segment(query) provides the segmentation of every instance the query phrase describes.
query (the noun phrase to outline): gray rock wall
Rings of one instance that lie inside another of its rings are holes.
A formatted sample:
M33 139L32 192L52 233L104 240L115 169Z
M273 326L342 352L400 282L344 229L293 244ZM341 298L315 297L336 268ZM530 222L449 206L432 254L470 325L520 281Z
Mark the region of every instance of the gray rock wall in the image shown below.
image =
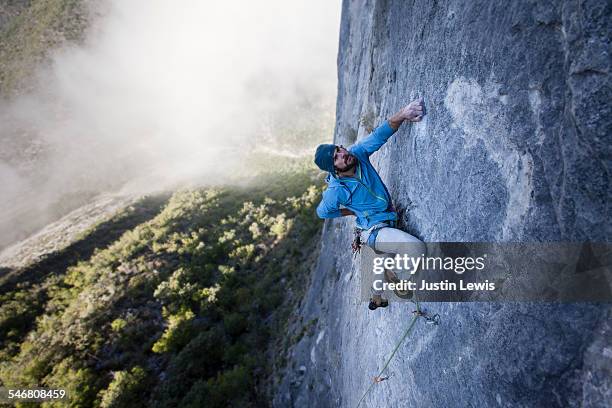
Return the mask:
M405 124L372 159L401 211L404 229L426 241L610 241L610 164L611 134L610 39L612 7L611 1L344 1L339 46L337 120L334 142L348 146L416 96L424 97L427 114L421 124ZM423 305L443 318L440 326L429 326L420 321L389 367L391 379L375 386L363 406L399 407L530 406L604 406L612 400L612 310L609 305L582 304L562 305L504 303L435 303ZM295 345L275 396L275 406L355 406L409 323L413 306L398 303L371 313L360 299L359 261L350 255L352 219L327 220L322 234L320 258L299 313L304 323L317 318L315 330Z

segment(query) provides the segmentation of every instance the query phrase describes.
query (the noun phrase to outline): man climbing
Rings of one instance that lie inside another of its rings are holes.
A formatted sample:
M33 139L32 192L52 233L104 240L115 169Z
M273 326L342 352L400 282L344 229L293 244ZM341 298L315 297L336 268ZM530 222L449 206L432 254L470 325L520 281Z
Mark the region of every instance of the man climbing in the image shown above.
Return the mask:
M318 146L315 155L315 162L319 168L329 173L326 179L328 186L317 209L318 216L322 218L333 218L343 216L356 216L356 247L364 243L376 251L393 254L402 253L408 243L415 247L417 255L425 251L425 245L417 238L396 228L397 216L387 189L377 172L370 162L369 156L378 150L398 129L404 121L419 122L423 116L422 100L416 100L401 109L363 139L347 149L333 144L323 144ZM372 310L388 306L388 300L382 298L382 291L374 290L368 309ZM393 272L391 280L398 280Z

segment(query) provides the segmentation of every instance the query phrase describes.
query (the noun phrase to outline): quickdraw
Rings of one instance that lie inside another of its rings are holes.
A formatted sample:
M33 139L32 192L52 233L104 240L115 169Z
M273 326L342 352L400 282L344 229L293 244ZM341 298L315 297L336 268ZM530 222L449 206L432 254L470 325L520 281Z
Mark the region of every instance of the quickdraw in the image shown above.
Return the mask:
M380 377L378 376L374 377L374 381L375 383L379 383L387 380L391 378L392 375L390 374L384 377Z
M425 320L427 325L428 324L435 325L439 325L440 320L440 316L437 313L431 316L428 316L427 313L421 310L416 310L412 312L412 313L418 317L423 317Z
M362 230L359 228L354 228L353 235L354 233L354 238L352 242L351 246L353 257L356 257L359 252L360 254L361 247L363 244L361 240L361 234Z

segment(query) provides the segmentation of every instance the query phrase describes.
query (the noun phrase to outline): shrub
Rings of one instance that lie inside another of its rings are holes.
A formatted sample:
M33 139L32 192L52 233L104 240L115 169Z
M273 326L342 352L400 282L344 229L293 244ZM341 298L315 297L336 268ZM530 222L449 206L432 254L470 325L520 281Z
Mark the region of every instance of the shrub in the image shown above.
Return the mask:
M100 408L133 408L146 406L146 400L143 398L148 391L146 381L147 375L141 367L137 366L132 368L129 372L125 371L118 371L113 374L113 379L106 390L100 392L99 396L101 399Z
M237 366L218 374L216 378L205 381L201 380L195 383L180 403L180 407L198 408L204 406L212 408L225 408L229 406L241 407L250 405L252 385L248 371L244 366Z
M179 313L168 316L168 326L160 339L152 346L152 351L156 353L161 353L170 351L174 352L178 351L186 345L190 341L193 336L192 325L192 321L195 315L190 309L182 309Z
M111 323L111 329L115 332L120 332L127 324L127 323L124 319L118 318Z

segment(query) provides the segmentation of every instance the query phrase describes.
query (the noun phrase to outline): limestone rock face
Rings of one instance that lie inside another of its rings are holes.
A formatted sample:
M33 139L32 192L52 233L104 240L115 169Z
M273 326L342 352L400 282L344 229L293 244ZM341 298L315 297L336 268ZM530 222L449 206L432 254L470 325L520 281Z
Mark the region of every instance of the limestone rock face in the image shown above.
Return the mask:
M610 242L610 167L612 128L610 70L610 40L612 5L609 1L345 1L343 6L338 61L339 79L335 143L349 145L367 135L372 128L416 97L423 97L427 114L420 124L404 124L388 143L371 158L401 212L404 229L425 241L601 241ZM390 379L375 386L362 405L386 407L521 406L603 406L612 400L612 313L609 305L585 304L467 303L431 303L423 306L442 317L440 326L429 326L420 321L389 367ZM327 220L322 234L320 259L312 275L310 287L299 312L303 323L318 319L312 335L304 337L293 347L274 400L275 406L355 406L390 353L411 319L411 305L395 303L371 313L360 299L359 261L350 255L352 218Z

